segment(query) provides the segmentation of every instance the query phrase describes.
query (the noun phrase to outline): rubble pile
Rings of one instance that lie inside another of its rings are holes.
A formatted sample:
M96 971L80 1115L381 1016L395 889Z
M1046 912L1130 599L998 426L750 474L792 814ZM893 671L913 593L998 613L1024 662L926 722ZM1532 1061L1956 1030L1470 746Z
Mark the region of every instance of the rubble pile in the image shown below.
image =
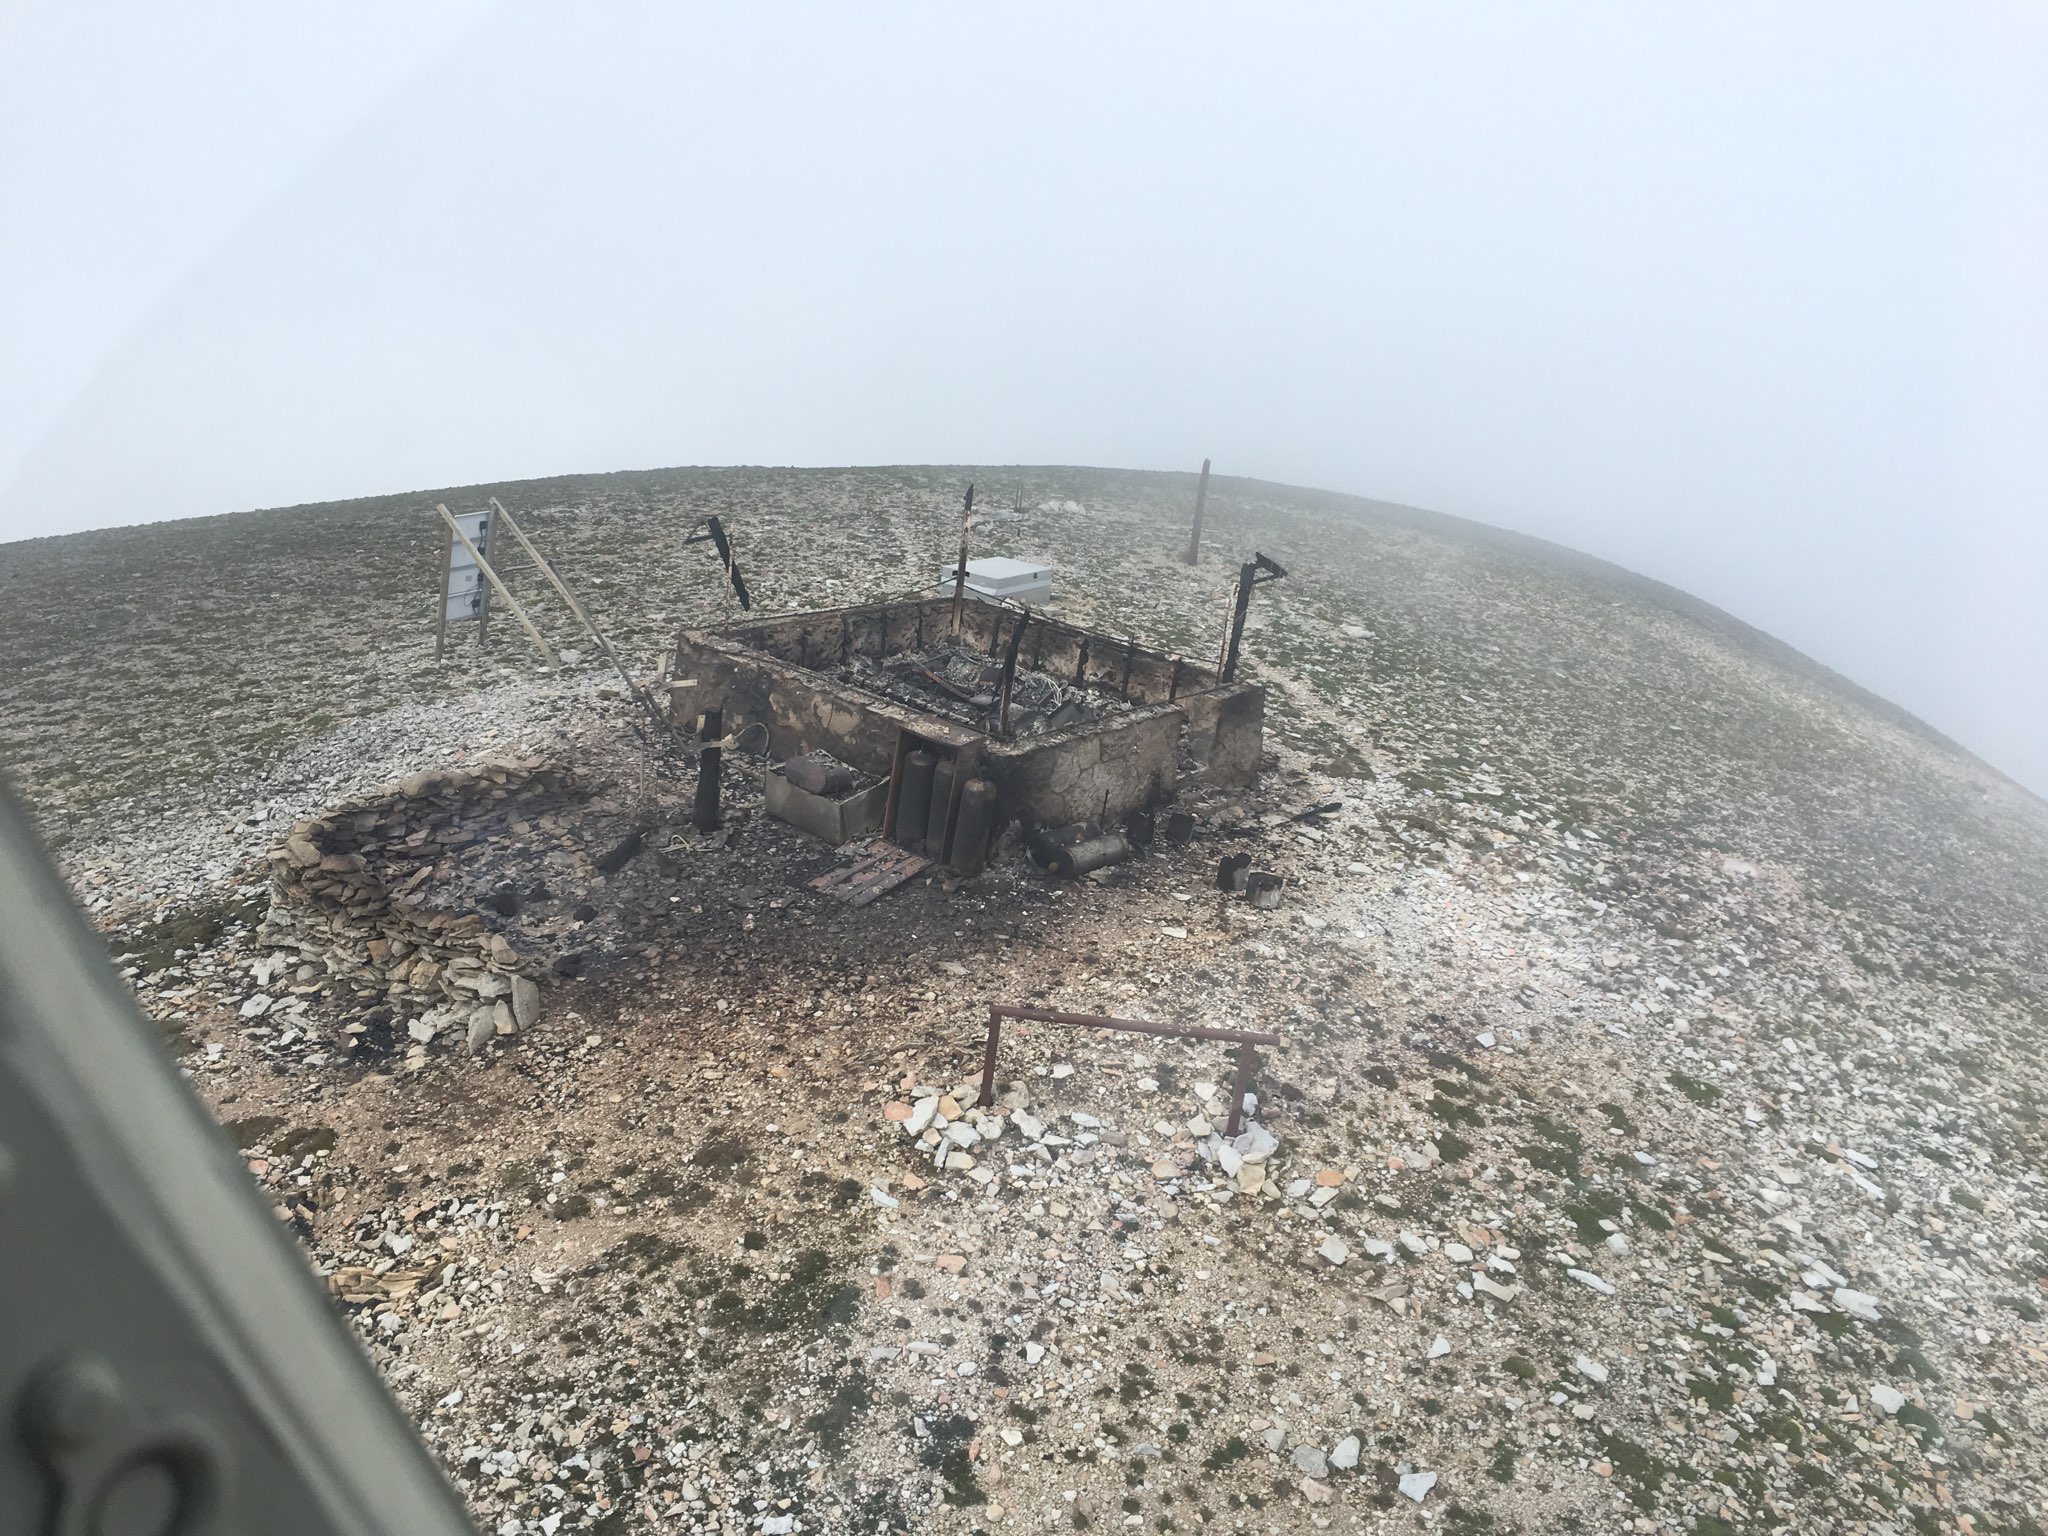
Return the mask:
M501 933L490 931L481 913L445 905L457 866L468 851L502 834L517 838L552 820L576 791L568 772L528 758L414 774L389 790L349 799L321 817L299 821L269 855L273 905L259 937L279 949L296 947L305 962L395 1006L426 1010L410 1027L414 1045L423 1047L458 1017L473 1050L494 1034L511 1034L538 1021L540 1006L536 967Z
M920 1089L914 1099L891 1101L883 1114L939 1171L960 1174L986 1190L999 1182L994 1154L998 1143L1015 1148L1005 1167L1011 1181L1042 1190L1045 1179L1089 1168L1106 1169L1122 1158L1160 1182L1169 1195L1192 1194L1222 1205L1238 1194L1257 1196L1283 1166L1272 1160L1280 1145L1272 1132L1254 1120L1258 1096L1245 1094L1246 1127L1241 1134L1226 1140L1220 1130L1229 1112L1217 1084L1196 1083L1190 1112L1181 1119L1157 1117L1148 1126L1125 1133L1086 1110L1032 1114L1028 1090L1021 1084L1007 1085L990 1108L977 1107L977 1087L966 1083L947 1091ZM1071 1063L1039 1069L1056 1081L1073 1074Z

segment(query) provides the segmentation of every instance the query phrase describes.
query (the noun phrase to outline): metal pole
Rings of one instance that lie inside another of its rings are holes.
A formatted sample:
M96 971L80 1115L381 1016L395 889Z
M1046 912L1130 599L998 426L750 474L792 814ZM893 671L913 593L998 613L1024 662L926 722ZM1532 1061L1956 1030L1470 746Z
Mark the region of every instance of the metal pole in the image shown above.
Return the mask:
M1256 562L1247 562L1242 566L1236 592L1232 622L1229 628L1219 681L1226 684L1234 681L1239 656L1241 641L1257 571Z
M1055 1023L1099 1028L1173 1038L1193 1038L1278 1047L1285 1043L1283 1037L1272 1033L1193 1025L1183 1025L1045 1010L1009 1005L992 1005L1002 1017L1026 1021Z
M977 1102L979 1108L990 1108L994 1103L993 1087L1000 1035L1003 1010L999 1005L991 1005L989 1017L980 1093Z
M1029 612L1020 613L1017 629L1010 639L1003 662L999 691L998 735L1009 736L1009 718L1013 681L1024 631L1029 622Z
M1237 1049L1237 1063L1233 1085L1230 1112L1225 1132L1226 1138L1235 1139L1242 1131L1244 1099L1255 1065L1255 1057L1250 1043L1241 1043Z

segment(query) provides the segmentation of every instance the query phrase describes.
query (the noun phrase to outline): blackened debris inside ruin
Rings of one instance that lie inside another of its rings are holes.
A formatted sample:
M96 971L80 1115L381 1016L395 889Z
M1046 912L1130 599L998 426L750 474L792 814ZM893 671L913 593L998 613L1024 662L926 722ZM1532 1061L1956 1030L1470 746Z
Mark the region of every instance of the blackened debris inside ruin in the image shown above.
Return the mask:
M882 658L852 655L837 675L850 684L984 732L1021 738L1094 723L1131 708L1129 702L1100 688L1078 686L1043 672L1016 666L1010 678L1010 705L1005 732L1001 706L1004 661L967 647L949 644Z

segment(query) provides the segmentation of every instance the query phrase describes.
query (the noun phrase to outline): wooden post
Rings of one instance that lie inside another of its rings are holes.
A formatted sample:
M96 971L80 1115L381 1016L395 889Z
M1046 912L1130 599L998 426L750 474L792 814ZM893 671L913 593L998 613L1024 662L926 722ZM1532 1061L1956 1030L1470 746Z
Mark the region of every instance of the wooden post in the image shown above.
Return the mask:
M956 568L951 625L951 634L957 639L962 631L969 534L972 516L974 485L970 482L966 489L958 560Z
M436 508L453 534L476 561L493 589L503 598L530 638L552 667L559 665L553 651L480 551L462 530L444 505L438 503Z
M699 773L693 808L693 824L700 832L716 830L722 823L720 796L722 748L715 744L723 739L722 710L712 709L703 712L700 729Z
M1197 498L1191 531L1182 556L1182 562L1192 566L1199 564L1201 539L1207 491L1210 475L1210 459L1204 458L1198 483Z
M480 649L487 645L492 593L491 587L487 582L478 595L478 605L477 609L478 625L477 637ZM477 557L481 563L484 557L478 552ZM485 543L489 543L487 529Z
M452 557L455 545L452 533L444 540L444 555L442 564L443 580L437 617L436 653L435 657L437 664L443 659L447 626L447 611L450 595Z
M613 666L630 693L645 708L659 730L665 734L669 731L669 720L633 679L605 636L509 513L496 499L491 500L504 523L544 577L549 581Z
M1024 631L1029 622L1029 609L1019 615L1017 628L1011 637L1003 660L999 686L998 735L1008 738L1010 705L1015 672Z

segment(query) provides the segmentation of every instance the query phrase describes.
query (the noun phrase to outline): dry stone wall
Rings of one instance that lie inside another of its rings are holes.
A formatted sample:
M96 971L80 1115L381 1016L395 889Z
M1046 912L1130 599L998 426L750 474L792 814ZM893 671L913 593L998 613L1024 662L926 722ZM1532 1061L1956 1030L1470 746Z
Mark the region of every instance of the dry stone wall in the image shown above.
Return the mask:
M534 760L510 760L416 774L388 789L343 802L318 818L299 822L271 853L272 905L262 933L266 942L290 948L362 992L381 994L397 1008L425 1010L409 1025L416 1053L441 1034L457 1028L473 1052L493 1036L532 1027L540 1019L539 965L490 928L480 912L442 903L445 891L474 884L455 878L487 863L493 839L529 835L579 792L569 771Z

